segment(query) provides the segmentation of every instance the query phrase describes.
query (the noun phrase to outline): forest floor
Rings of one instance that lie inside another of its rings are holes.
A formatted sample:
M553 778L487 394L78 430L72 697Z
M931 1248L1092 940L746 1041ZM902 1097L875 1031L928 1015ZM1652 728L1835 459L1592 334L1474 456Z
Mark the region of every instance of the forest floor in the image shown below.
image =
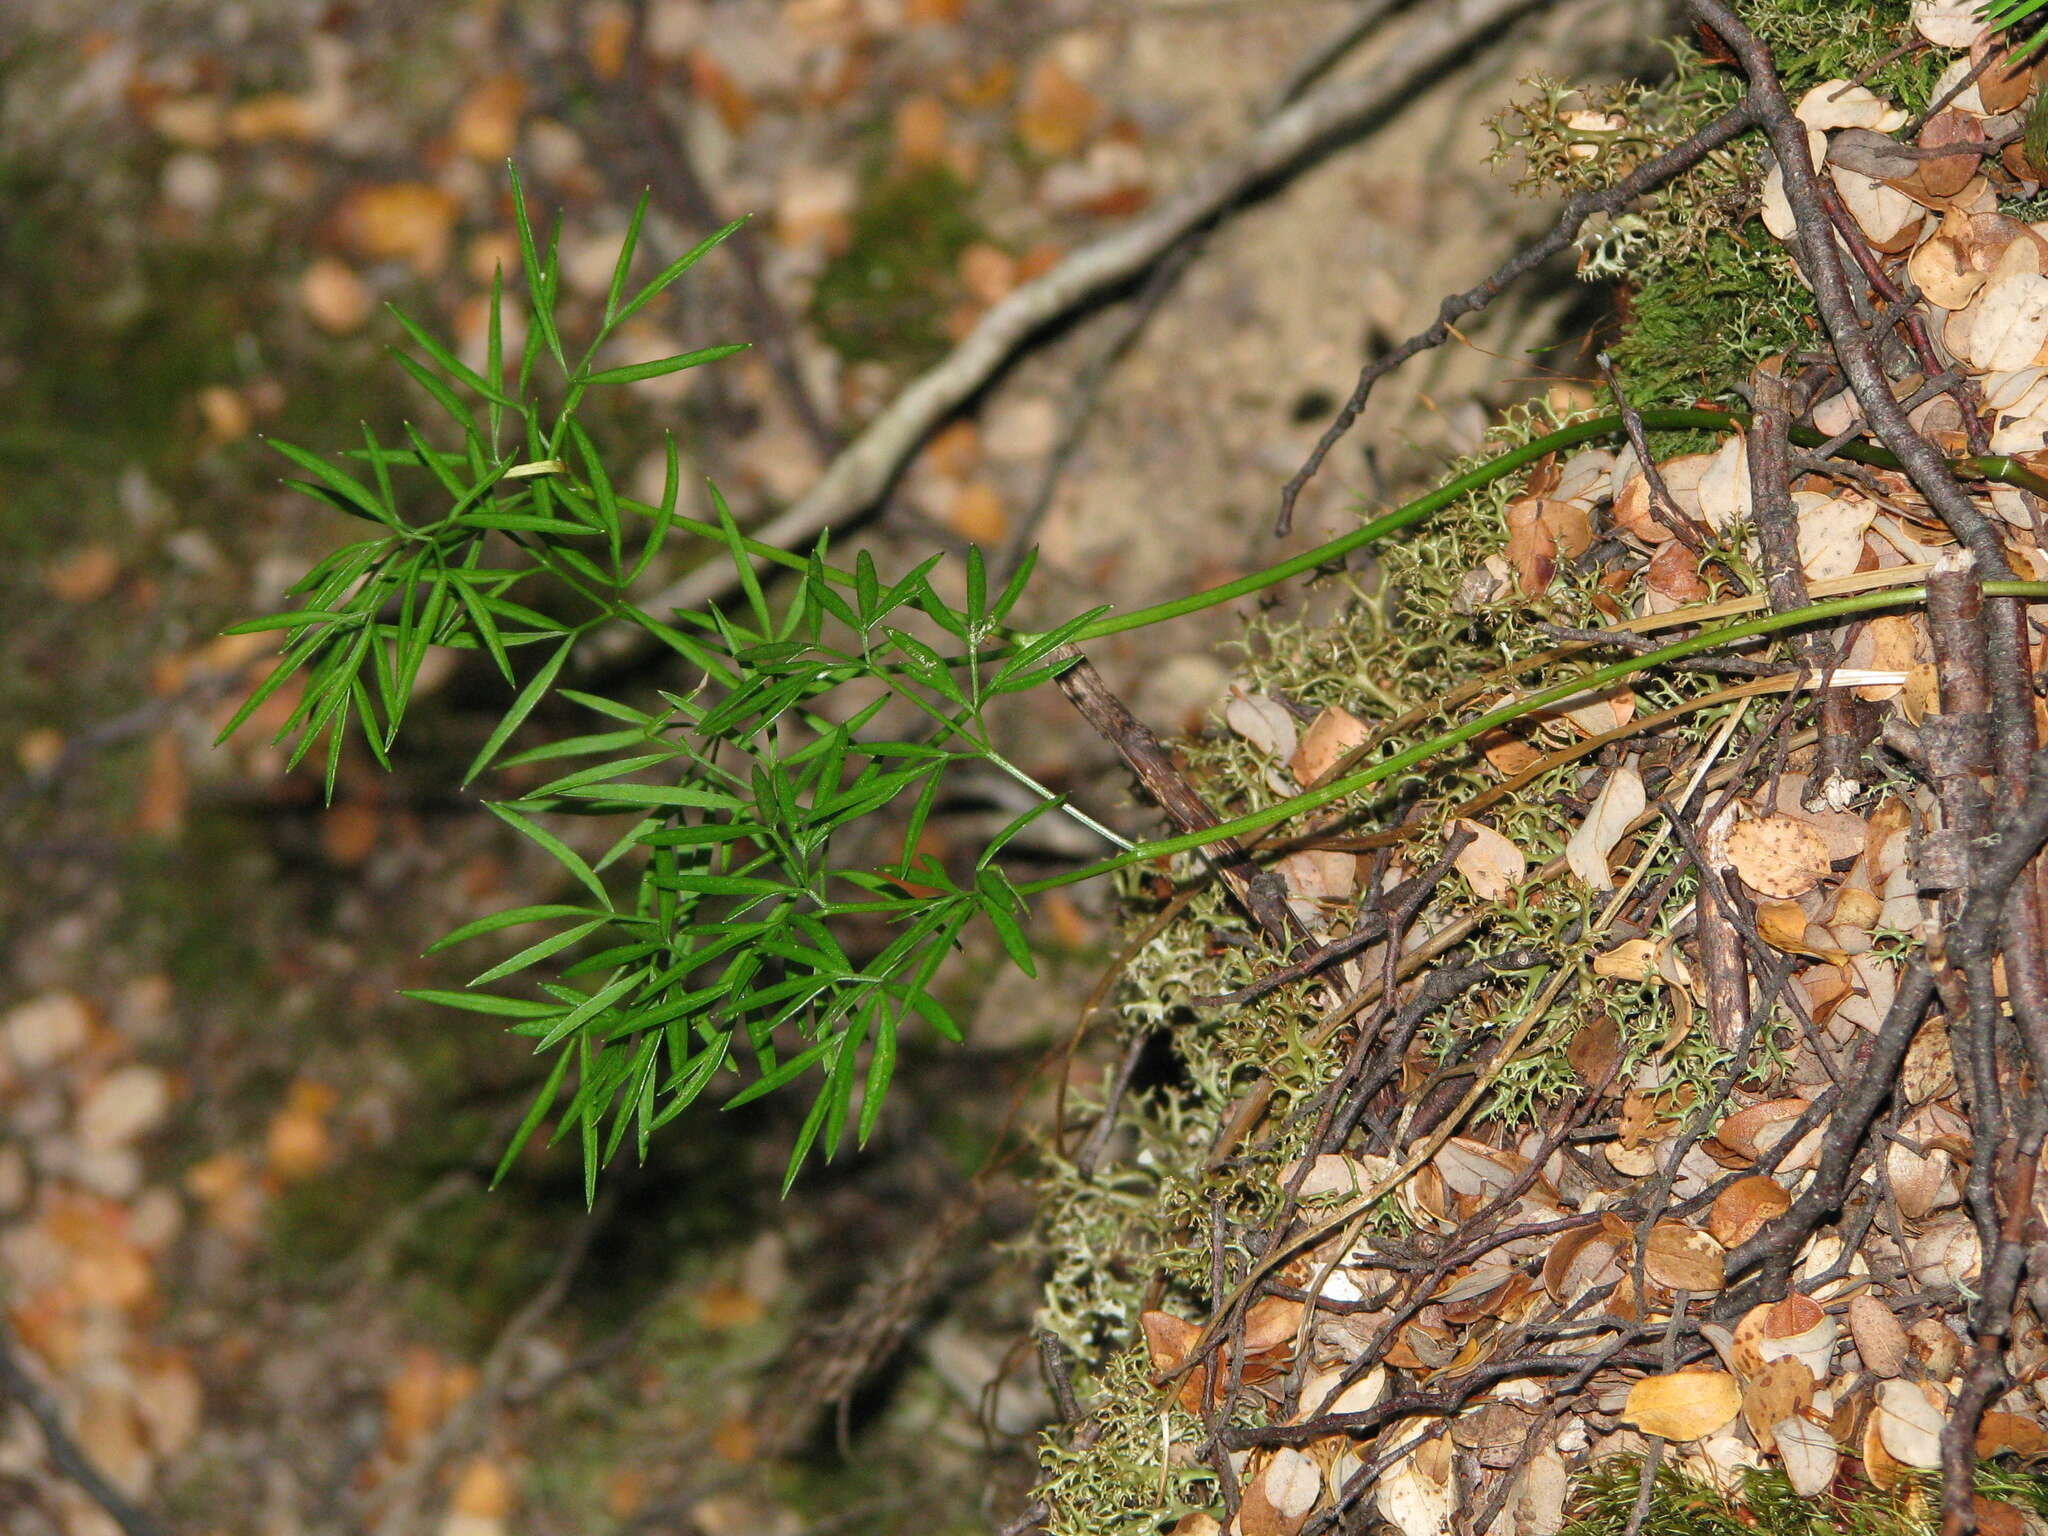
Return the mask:
M939 0L653 0L639 24L628 5L16 0L0 19L0 518L9 555L0 579L0 1281L15 1355L119 1493L193 1535L985 1530L1021 1504L1045 1402L1026 1344L1035 1278L987 1242L946 1259L947 1281L887 1373L777 1457L753 1408L765 1379L802 1374L831 1346L814 1329L906 1249L985 1155L1008 1098L1068 1025L1110 942L1102 894L1040 909L1041 978L991 988L963 1049L917 1053L869 1151L774 1197L793 1124L772 1104L676 1126L644 1169L608 1173L591 1215L570 1152L534 1150L490 1193L490 1166L537 1083L532 1062L495 1030L398 997L459 978L424 942L481 912L546 895L548 868L453 784L505 700L488 669L447 661L392 774L345 757L333 808L255 732L217 751L211 738L263 649L217 631L266 607L339 533L328 511L286 490L260 434L338 450L368 421L389 439L421 404L383 354L400 336L387 300L474 350L493 266L516 264L503 160L516 157L537 211L563 210L565 279L578 302L599 298L634 195L654 184L648 242L666 259L733 214L754 216L632 339L651 354L739 338L761 344L740 360L647 385L610 444L644 482L666 427L748 523L802 495L839 444L1021 280L1135 218L1244 136L1297 63L1360 6ZM1177 283L1087 312L1041 343L923 451L862 539L886 571L966 541L1043 547L1026 622L1167 596L1270 560L1276 499L1367 352L1413 330L1545 217L1487 166L1485 121L1534 73L1598 79L1653 66L1654 6L1589 1L1544 7L1373 134L1339 147L1209 234ZM1584 368L1537 349L1598 319L1598 293L1560 276L1388 385L1369 433L1324 473L1290 540L1306 548L1474 446L1498 406ZM1226 692L1236 618L1222 612L1095 651L1108 682L1162 733L1199 730ZM1148 824L1106 748L1052 695L1022 700L1009 724L1018 761L1126 827ZM54 1470L27 1414L0 1417L0 1525L24 1535L100 1536L110 1517ZM1097 376L1078 445L1055 469L1078 381ZM1022 1205L983 1218L990 1239L1019 1224ZM1150 322L1110 361L1137 303Z

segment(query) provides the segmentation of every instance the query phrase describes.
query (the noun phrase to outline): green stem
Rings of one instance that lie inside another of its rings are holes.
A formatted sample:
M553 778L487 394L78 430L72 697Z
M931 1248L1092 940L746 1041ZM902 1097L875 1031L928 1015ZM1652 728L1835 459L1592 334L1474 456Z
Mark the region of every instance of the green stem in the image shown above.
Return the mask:
M1361 548L1411 526L1465 496L1549 454L1622 431L1622 417L1610 414L1574 423L1500 455L1432 491L1323 544L1229 582L1118 615L1107 615L1082 629L1074 643L1083 643L1197 613L1259 592L1332 563ZM1747 414L1707 408L1648 409L1640 414L1644 428L1653 431L1729 431L1748 425ZM2048 481L2008 456L1952 460L1952 467L1964 476L2000 482L2048 496ZM750 554L799 572L807 568L807 558L741 535L740 544ZM1897 461L1886 449L1852 442L1838 450L1839 457L1880 467L1897 468ZM728 535L716 525L678 514L673 524L724 544ZM1000 647L979 654L947 658L956 665L1001 658L1007 652ZM824 566L825 578L841 586L853 586L853 575L829 564ZM1795 427L1791 438L1810 447L1826 440L1820 433ZM620 498L620 505L654 516L652 506ZM1017 631L1012 640L1026 643L1035 635Z
M1529 714L1606 687L1649 669L1746 638L1880 609L1912 605L1925 600L1925 586L1910 586L1832 599L1783 613L1764 615L1700 633L1653 652L1605 665L1478 717L1332 783L1214 826L1148 843L1102 861L1017 886L1019 894L1030 895L1069 885L1139 863L1196 849L1228 838L1252 835L1378 784L1444 751ZM1993 581L1982 584L1986 595L2048 600L2048 582Z
M1084 629L1076 639L1077 644L1190 615L1264 590L1290 578L1316 570L1414 524L1492 482L1551 453L1622 429L1621 417L1612 414L1576 423L1509 451L1426 494L1317 547L1237 579L1120 615L1107 615ZM1644 426L1654 430L1729 430L1743 419L1720 411L1689 409L1643 413Z

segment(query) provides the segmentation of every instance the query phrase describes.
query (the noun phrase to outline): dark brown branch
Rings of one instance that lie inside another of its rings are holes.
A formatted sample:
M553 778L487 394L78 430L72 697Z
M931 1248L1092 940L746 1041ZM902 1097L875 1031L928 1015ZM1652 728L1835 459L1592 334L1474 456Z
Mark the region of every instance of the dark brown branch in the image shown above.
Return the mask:
M1767 1261L1787 1273L1802 1241L1840 1202L1867 1132L1894 1087L1905 1054L1936 991L1934 967L1922 959L1907 967L1879 1030L1836 1103L1811 1184L1787 1212L1728 1253L1727 1272L1732 1279ZM1945 935L1948 960L1966 967L1989 955L1998 941L2007 892L2048 840L2048 753L2036 753L2026 799L2005 822L1979 860L1968 901ZM1731 1288L1722 1304L1735 1315L1752 1297Z
M1778 159L1787 200L1795 218L1794 246L1815 295L1816 305L1845 375L1866 419L1937 515L1976 558L1980 578L2011 575L1999 533L1954 475L1944 457L1909 421L1879 361L1874 336L1862 325L1844 273L1823 189L1811 161L1804 124L1797 119L1769 52L1724 0L1688 0L1689 10L1722 38L1750 80L1750 101ZM2026 666L2014 626L1991 624L1992 671L2014 670L2024 679Z
M1705 554L1706 538L1698 524L1675 501L1649 444L1640 413L1630 405L1609 354L1603 351L1597 355L1597 362L1621 416L1626 436L1645 478L1655 519L1666 527L1695 555Z
M125 1536L168 1536L167 1529L121 1493L69 1432L58 1403L29 1372L16 1355L11 1331L0 1331L0 1400L12 1400L25 1410L40 1431L49 1459L56 1469L120 1528Z
M2003 1215L1995 1244L1987 1251L1972 1326L1974 1337L1962 1384L1955 1395L1941 1439L1943 1536L1973 1536L1977 1524L1974 1503L1975 1440L1985 1409L2008 1383L2003 1351L2014 1325L2014 1308L2029 1253L2029 1228L2035 1225L2033 1197L2044 1130L2048 1125L2038 1099L2030 1106L2028 1127L2014 1150Z
M1043 1376L1054 1398L1062 1423L1071 1426L1078 1425L1084 1416L1073 1386L1065 1349L1058 1335L1049 1329L1039 1329L1036 1337Z
M1458 319L1487 307L1511 284L1570 246L1587 220L1599 213L1617 213L1644 195L1689 170L1753 125L1757 118L1749 98L1683 142L1644 163L1609 187L1576 195L1565 206L1552 229L1508 259L1479 285L1443 300L1435 323L1364 367L1350 395L1299 470L1284 486L1274 534L1283 537L1290 529L1297 499L1335 446L1355 424L1378 380L1419 354L1446 343Z
M1112 693L1087 657L1069 645L1052 652L1053 661L1066 663L1057 682L1075 708L1115 750L1180 832L1197 831L1216 825L1219 819L1172 760L1157 736ZM1300 926L1288 911L1282 881L1255 866L1237 839L1224 839L1204 851L1239 904L1286 953L1302 936Z

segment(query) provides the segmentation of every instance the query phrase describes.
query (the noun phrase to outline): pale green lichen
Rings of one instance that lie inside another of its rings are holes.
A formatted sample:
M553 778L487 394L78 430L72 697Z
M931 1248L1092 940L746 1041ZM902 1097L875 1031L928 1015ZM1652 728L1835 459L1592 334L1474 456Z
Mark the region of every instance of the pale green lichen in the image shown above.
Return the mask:
M1158 1533L1214 1492L1194 1457L1195 1423L1163 1402L1135 1324L1145 1300L1195 1319L1209 1314L1210 1226L1219 1211L1235 1232L1256 1231L1276 1210L1279 1168L1303 1149L1313 1117L1299 1114L1338 1070L1348 1037L1312 1044L1318 1011L1298 985L1219 1014L1190 1007L1191 996L1232 991L1255 977L1259 948L1217 938L1247 932L1241 915L1211 889L1138 952L1124 975L1119 1022L1124 1034L1170 1028L1181 1073L1124 1106L1121 1151L1086 1181L1066 1162L1051 1164L1035 1246L1051 1271L1042 1317L1095 1366L1085 1385L1101 1435L1084 1451L1048 1442L1044 1461L1055 1536ZM1525 484L1513 476L1466 497L1378 553L1370 573L1342 575L1340 612L1318 621L1271 609L1252 621L1242 642L1241 686L1313 710L1338 705L1371 724L1429 708L1458 685L1553 644L1540 623L1597 627L1634 594L1605 591L1601 571L1565 569L1539 601L1471 602L1467 576L1505 546L1504 510ZM1638 406L1725 395L1762 356L1814 344L1810 299L1785 253L1753 217L1766 160L1754 136L1714 155L1690 175L1592 238L1597 262L1626 267L1626 323L1614 349ZM1584 976L1597 946L1585 926L1608 900L1558 879L1487 907L1482 952L1512 944L1539 947L1566 984L1544 993L1528 975L1510 974L1469 991L1420 1037L1426 1063L1459 1063L1542 1000L1525 1049L1492 1072L1477 1120L1513 1131L1543 1124L1547 1111L1584 1086L1566 1053L1575 1033L1595 1018L1616 1024L1625 1068L1657 1058L1667 1087L1706 1094L1730 1064L1704 1031L1678 1032L1668 987ZM1562 194L1605 182L1696 129L1739 98L1741 78L1679 42L1663 80L1580 94L1548 81L1497 125L1530 182ZM1773 47L1794 97L1824 79L1860 77L1909 111L1923 106L1944 59L1921 49L1888 56L1906 36L1907 5L1887 0L1844 29L1837 0L1768 0L1743 10ZM1412 871L1438 856L1457 806L1498 779L1470 744L1341 807L1350 828L1378 830L1405 816L1418 830L1401 855ZM1603 760L1591 757L1550 769L1486 815L1535 864L1558 854L1580 821ZM1221 723L1184 747L1192 776L1224 815L1259 809L1286 794L1275 765ZM1666 890L1648 931L1664 937L1694 897L1676 846L1633 844L1642 892ZM1263 1075L1274 1095L1257 1145L1210 1174L1209 1150L1228 1110ZM1575 1536L1609 1536L1618 1473L1612 1465L1582 1485ZM1660 1489L1650 1530L1686 1532L1708 1506L1682 1478ZM1482 458L1570 419L1532 403L1506 412ZM1634 680L1638 716L1707 691L1699 678L1659 674ZM1726 720L1724 704L1682 716L1655 739L1666 753L1688 751ZM1476 895L1455 875L1438 889L1422 921L1438 926L1479 911ZM1780 1071L1782 1019L1771 1019L1746 1070L1751 1081ZM1124 905L1133 932L1157 913L1158 894L1132 879ZM1770 1536L1795 1531L1768 1475L1745 1496L1771 1508ZM1524 693L1574 675L1567 661L1506 684ZM1754 575L1736 534L1715 550L1747 585ZM1654 436L1658 455L1711 447L1709 438ZM1381 750L1388 754L1450 722L1428 717ZM1886 1528L1874 1512L1845 1524L1870 1536ZM1611 124L1565 121L1580 110L1618 119ZM1541 740L1558 747L1571 738L1560 724ZM1786 728L1809 718L1801 702ZM1262 1411L1250 1393L1240 1415Z

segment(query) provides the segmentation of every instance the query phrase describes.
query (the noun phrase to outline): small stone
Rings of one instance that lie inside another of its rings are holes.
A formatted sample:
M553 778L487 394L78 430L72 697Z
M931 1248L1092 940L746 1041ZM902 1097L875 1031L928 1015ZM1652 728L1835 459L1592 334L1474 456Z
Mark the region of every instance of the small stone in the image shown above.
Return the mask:
M169 157L160 173L159 186L165 201L173 207L196 218L207 218L218 210L225 191L226 177L217 159L194 150L187 150Z
M112 1200L125 1202L138 1193L144 1181L140 1159L133 1149L125 1146L107 1147L81 1146L71 1161L70 1177L90 1191Z
M814 247L829 251L843 250L851 231L850 217L858 196L858 186L853 176L842 169L799 166L785 173L780 184L775 215L777 240L784 246L795 248Z
M155 1067L138 1064L117 1069L96 1083L85 1095L80 1108L79 1133L88 1147L104 1149L128 1145L162 1124L171 1100L165 1074Z
M28 1072L46 1068L76 1052L84 1044L90 1032L91 1019L85 1002L73 992L50 992L17 1006L6 1015L4 1026L6 1043L16 1063Z
M175 993L170 978L161 972L150 972L132 978L122 985L113 1003L111 1023L118 1032L132 1041L146 1040L159 1035L169 1021Z
M704 0L656 0L646 8L644 46L650 58L669 63L681 61L700 40L708 23L708 7Z
M163 1186L156 1186L143 1191L129 1204L129 1236L144 1251L153 1254L162 1253L184 1228L184 1206L173 1191Z
M986 451L991 458L1003 461L1028 461L1040 459L1052 451L1059 433L1059 410L1050 397L1032 395L1006 402L991 410L985 425L984 440Z
M352 268L334 257L321 257L311 264L299 279L300 304L314 323L331 335L346 335L360 329L370 316L375 301L368 287Z

